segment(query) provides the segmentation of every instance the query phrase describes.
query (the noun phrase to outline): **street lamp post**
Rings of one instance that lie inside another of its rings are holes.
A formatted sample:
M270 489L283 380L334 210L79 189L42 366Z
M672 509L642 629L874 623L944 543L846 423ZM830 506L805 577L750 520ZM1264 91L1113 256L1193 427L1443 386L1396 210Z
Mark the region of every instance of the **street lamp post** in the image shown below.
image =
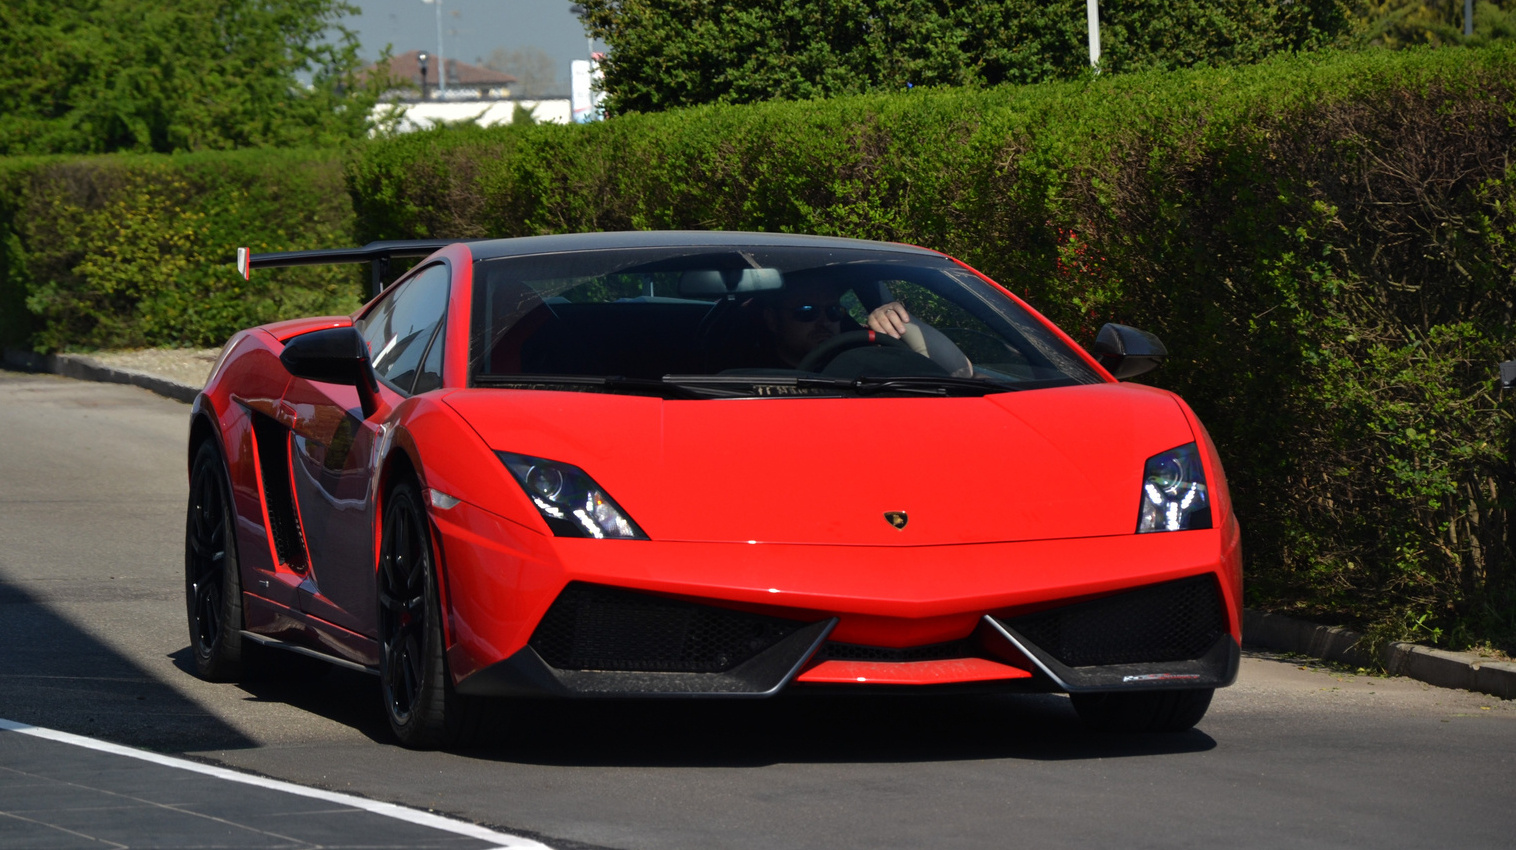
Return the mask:
M440 94L445 96L446 90L446 68L443 50L442 7L443 0L422 0L423 3L435 5L436 9L437 49L438 85L438 90Z
M1098 75L1099 70L1100 46L1098 0L1087 0L1088 40L1090 65Z

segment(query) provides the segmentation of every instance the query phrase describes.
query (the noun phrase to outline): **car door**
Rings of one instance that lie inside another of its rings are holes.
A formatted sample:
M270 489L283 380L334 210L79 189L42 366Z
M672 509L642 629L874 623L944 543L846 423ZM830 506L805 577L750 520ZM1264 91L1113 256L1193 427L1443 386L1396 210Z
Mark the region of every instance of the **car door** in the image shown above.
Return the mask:
M368 637L374 637L377 609L374 580L377 513L375 463L385 427L381 417L364 419L355 387L294 378L285 393L285 408L293 415L291 478L310 558L310 568L297 596L300 608L312 616ZM410 395L442 386L443 341L450 277L446 264L438 263L421 269L389 290L356 324L367 345L385 399L393 406Z

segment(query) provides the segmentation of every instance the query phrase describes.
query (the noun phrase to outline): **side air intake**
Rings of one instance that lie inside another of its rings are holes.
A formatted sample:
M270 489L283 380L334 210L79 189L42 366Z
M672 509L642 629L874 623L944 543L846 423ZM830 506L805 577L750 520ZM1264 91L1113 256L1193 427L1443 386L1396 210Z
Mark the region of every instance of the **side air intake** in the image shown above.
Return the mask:
M304 536L296 512L291 480L289 450L289 430L270 418L254 411L252 422L264 499L269 519L271 534L279 560L297 572L304 572L308 566Z

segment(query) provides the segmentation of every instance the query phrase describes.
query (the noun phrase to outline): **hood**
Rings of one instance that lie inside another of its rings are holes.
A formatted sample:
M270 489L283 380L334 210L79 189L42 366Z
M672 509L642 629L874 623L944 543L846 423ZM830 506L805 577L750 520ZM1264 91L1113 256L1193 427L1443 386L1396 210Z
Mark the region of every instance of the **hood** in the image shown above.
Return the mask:
M445 399L492 448L575 464L595 479L654 540L871 545L936 545L1133 534L1145 459L1195 439L1175 398L1166 392L1131 384L1103 384L998 394L979 398L775 399L672 400L590 393L477 389L450 393ZM885 517L888 512L905 513L905 526L898 529Z

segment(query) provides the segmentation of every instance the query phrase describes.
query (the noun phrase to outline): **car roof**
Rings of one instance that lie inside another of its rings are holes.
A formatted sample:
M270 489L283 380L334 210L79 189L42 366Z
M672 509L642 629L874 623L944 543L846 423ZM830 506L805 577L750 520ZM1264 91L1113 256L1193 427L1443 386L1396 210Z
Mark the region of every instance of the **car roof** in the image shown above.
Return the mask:
M772 233L729 231L619 231L552 235L483 240L468 240L468 248L475 259L485 259L581 251L654 248L729 248L737 246L765 248L795 247L844 250L865 250L942 257L940 252L904 244L835 237Z

